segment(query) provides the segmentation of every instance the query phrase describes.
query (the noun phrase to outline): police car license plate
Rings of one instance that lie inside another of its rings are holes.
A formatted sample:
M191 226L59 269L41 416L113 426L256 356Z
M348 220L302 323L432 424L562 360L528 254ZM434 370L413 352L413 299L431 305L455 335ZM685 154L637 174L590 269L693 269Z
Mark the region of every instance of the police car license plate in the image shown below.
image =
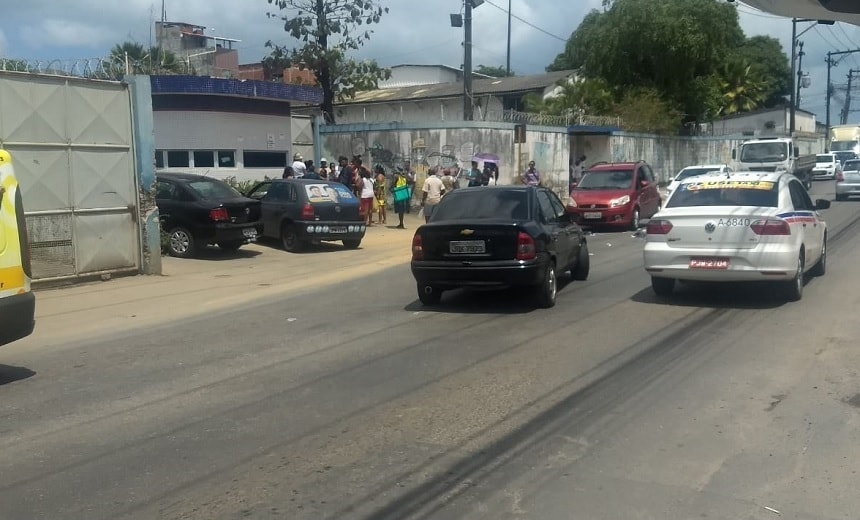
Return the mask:
M705 257L696 257L690 259L689 266L692 269L700 269L723 270L727 269L729 266L729 259L725 258Z

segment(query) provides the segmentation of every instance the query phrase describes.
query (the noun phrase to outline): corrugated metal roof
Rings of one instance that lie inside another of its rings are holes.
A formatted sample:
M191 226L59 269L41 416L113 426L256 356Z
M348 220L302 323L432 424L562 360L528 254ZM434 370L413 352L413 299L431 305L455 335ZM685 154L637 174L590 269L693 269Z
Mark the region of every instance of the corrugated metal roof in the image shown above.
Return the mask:
M342 104L357 104L415 100L463 96L463 83L442 83L442 84L422 85L397 88L391 88L362 92L358 92L353 100L347 100ZM517 76L502 78L480 79L473 81L473 95L519 93L523 93L541 90L556 84L561 80L574 75L576 71L568 70L528 76Z

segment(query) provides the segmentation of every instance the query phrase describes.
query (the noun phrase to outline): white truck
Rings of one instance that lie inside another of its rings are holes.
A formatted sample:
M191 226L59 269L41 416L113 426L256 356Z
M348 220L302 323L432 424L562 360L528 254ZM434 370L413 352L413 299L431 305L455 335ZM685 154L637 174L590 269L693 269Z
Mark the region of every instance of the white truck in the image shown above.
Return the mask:
M829 151L837 155L837 158L843 163L847 160L857 158L860 154L860 125L852 124L854 125L836 125L830 128L829 143Z
M741 171L759 171L763 172L786 171L793 174L804 183L807 189L811 189L812 177L812 172L816 164L816 155L812 154L801 155L798 144L795 139L788 137L763 137L743 142L738 149L732 150L732 157L736 162L736 170Z

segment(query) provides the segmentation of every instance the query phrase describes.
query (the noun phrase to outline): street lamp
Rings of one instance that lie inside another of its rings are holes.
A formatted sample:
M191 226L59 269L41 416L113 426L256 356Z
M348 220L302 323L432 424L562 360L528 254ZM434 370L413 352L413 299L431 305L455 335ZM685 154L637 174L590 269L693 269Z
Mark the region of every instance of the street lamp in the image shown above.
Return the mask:
M818 25L833 25L835 22L831 20L823 20L796 18L792 18L791 58L791 76L792 80L790 98L789 136L794 135L796 124L797 95L796 93L798 81L797 74L797 39L806 32ZM813 24L797 34L797 23L806 23L811 22Z

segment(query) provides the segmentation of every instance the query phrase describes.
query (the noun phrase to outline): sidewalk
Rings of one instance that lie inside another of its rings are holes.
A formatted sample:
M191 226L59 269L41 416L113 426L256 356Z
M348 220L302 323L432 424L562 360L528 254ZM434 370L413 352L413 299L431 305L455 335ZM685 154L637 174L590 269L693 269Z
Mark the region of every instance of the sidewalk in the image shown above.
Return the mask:
M407 262L411 255L410 245L414 231L422 222L415 212L405 215L406 230L394 229L398 218L388 218L388 225L371 225L359 250L345 250L337 243L321 245L301 254L286 253L275 240L243 246L238 252L228 254L213 247L195 259L180 259L164 256L162 276L134 276L37 290L36 329L32 336L7 347L32 348L48 344L66 343L79 339L157 325L243 305L263 299L342 282Z

